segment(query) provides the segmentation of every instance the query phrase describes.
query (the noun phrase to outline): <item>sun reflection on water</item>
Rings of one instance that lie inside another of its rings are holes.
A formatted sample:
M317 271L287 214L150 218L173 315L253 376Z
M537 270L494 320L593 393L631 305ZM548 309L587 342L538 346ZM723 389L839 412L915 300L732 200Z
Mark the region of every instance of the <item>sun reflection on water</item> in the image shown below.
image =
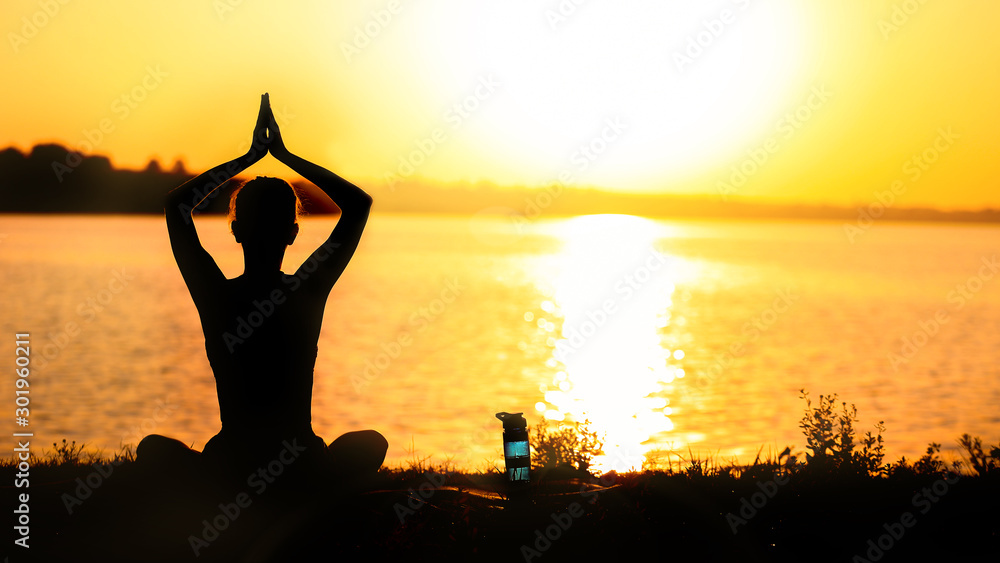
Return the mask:
M648 219L625 215L595 215L573 218L560 225L557 233L565 242L554 284L553 300L540 303L541 313L525 313L525 320L536 322L540 330L554 333L547 341L554 351L546 364L552 371L552 380L539 386L544 398L534 406L549 420L590 421L590 427L604 437L604 455L594 460L594 468L599 471L641 469L649 448L643 444L658 434L673 430L670 401L673 380L685 376L680 364L685 351L664 349L660 332L671 324L671 308L677 283L696 277L693 263L658 251L653 243L667 235L664 227ZM555 333L561 323L561 333Z

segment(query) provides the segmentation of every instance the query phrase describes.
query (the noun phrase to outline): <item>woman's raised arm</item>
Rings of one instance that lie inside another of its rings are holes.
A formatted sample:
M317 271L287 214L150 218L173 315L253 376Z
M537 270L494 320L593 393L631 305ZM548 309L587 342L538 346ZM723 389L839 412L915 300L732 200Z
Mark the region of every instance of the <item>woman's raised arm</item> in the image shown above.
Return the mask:
M194 225L193 214L214 197L218 195L218 187L267 155L267 126L270 113L267 94L263 94L251 146L246 154L219 165L186 182L169 193L165 203L165 213L170 243L175 259L193 298L197 302L211 283L225 279L218 266L201 244Z
M285 147L277 124L268 106L270 117L268 129L268 149L273 156L297 173L321 189L341 211L341 216L331 234L324 243L312 253L296 274L304 279L310 276L313 280L310 285L328 293L345 268L356 250L368 218L373 199L360 188L330 171L293 154Z

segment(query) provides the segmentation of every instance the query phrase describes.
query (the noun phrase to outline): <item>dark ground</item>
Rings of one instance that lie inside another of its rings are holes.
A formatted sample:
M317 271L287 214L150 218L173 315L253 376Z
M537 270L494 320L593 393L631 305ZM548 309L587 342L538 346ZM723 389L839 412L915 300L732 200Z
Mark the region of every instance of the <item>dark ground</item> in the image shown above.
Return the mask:
M995 560L1000 551L1000 481L995 477L965 476L950 478L912 475L887 478L833 479L803 471L774 482L774 474L740 478L644 472L594 478L565 475L535 483L526 494L509 498L498 476L391 471L363 485L369 492L347 493L310 487L301 495L272 487L262 491L249 487L210 490L192 481L165 474L151 476L132 462L124 462L104 477L89 465L33 468L30 492L30 550L5 542L10 562L31 561L352 561L356 560L451 561L616 561L639 556L656 562L692 558L707 561L864 561ZM15 495L26 490L3 486L6 506L16 506ZM4 483L12 483L14 469L3 467Z

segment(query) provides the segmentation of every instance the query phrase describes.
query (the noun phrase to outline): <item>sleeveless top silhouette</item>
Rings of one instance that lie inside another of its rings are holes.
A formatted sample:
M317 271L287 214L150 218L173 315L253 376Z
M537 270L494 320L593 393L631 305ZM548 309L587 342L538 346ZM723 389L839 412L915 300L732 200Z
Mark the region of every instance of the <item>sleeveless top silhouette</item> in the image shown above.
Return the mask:
M305 281L278 272L269 283L253 284L243 277L225 281L216 293L217 297L198 305L206 340L206 351L215 376L223 431L263 435L277 434L291 436L311 433L311 400L314 368L325 300L317 302Z

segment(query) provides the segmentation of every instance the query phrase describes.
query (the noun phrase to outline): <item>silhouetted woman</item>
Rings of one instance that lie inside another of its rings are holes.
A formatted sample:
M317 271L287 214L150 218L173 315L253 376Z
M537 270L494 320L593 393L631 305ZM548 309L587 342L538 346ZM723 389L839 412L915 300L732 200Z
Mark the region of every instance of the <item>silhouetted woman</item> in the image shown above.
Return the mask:
M208 358L215 376L223 429L206 444L200 463L241 480L260 469L273 473L342 477L375 473L384 459L388 442L374 430L348 433L327 446L311 427L311 399L318 340L328 295L355 252L368 218L372 200L364 191L336 175L287 151L270 107L267 93L263 95L249 153L205 172L169 193L165 209L171 249L201 318ZM343 212L328 239L290 276L280 270L286 248L297 238L300 203L290 184L277 178L256 177L234 192L230 206L231 230L244 252L245 269L241 276L228 280L200 242L192 218L193 208L215 196L219 186L269 153L324 191ZM139 459L176 459L179 448L194 453L178 442L161 436L148 436L137 449Z

